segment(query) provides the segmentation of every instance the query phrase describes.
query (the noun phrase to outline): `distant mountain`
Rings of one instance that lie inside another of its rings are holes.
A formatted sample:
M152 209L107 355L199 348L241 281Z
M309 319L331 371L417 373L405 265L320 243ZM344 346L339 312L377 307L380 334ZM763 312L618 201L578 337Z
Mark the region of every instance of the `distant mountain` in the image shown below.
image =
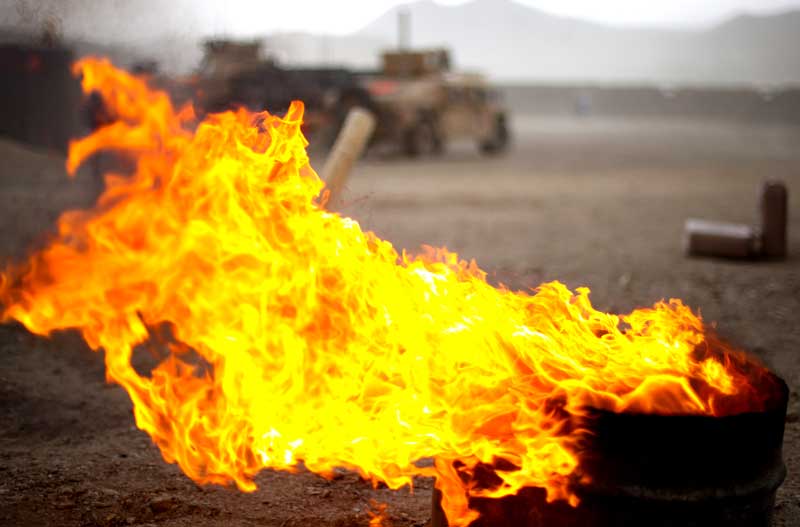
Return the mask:
M740 15L706 30L673 30L608 26L576 19L554 16L511 0L474 0L458 5L442 5L430 0L420 0L392 9L352 35L342 37L295 33L281 33L264 36L265 50L286 64L345 66L360 68L377 68L380 50L395 47L398 10L403 8L410 13L412 47L445 46L451 48L454 62L458 68L482 71L501 81L564 83L606 83L674 85L770 85L800 84L800 10L767 16ZM201 58L200 39L217 34L219 24L212 9L197 9L195 0L135 0L100 2L85 0L43 0L23 2L0 4L0 26L26 27L29 31L38 32L46 20L55 19L67 42L79 43L79 50L112 49L116 56L129 58L122 65L136 59L156 59L166 72L194 70ZM20 11L19 5L40 5L39 10Z
M481 70L504 80L534 80L554 82L643 82L665 84L800 84L800 10L768 16L741 15L708 30L679 30L618 28L569 18L553 16L510 0L475 0L456 6L441 5L429 0L422 0L401 7L411 14L411 45L423 47L446 45L455 51L455 63L461 67ZM395 44L398 8L393 8L356 34L366 38L382 38L387 45Z

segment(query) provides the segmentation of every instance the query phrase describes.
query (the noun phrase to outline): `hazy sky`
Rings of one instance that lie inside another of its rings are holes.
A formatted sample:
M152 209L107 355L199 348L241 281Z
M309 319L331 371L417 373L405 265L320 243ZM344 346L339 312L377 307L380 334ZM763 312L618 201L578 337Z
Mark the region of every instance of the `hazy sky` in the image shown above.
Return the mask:
M800 8L800 0L515 0L521 3L555 14L587 19L599 22L623 25L649 25L673 27L696 27L712 24L733 14L745 11L753 13L769 13L791 8ZM299 30L337 34L345 34L359 29L391 7L405 2L401 0L295 0L291 2L276 2L265 0L247 0L243 2L254 6L253 13L258 15L244 19L238 16L240 8L235 1L226 2L213 0L207 4L216 11L217 31L226 32L250 31L250 26L262 28L266 26L273 30ZM436 0L441 4L453 5L463 3L465 0Z
M800 7L800 0L580 0L524 0L520 2L543 10L562 15L589 19L601 22L616 24L647 24L675 26L695 26L713 23L738 12L745 11L756 13L768 13L783 9Z
M272 32L299 31L340 35L357 31L391 8L408 0L140 0L13 0L0 0L0 25L19 25L21 20L26 20L36 28L44 18L68 19L67 31L85 38L110 35L117 37L135 36L145 38L152 33L163 33L166 27L171 33L190 32L209 34L262 35ZM800 0L513 0L550 13L618 25L641 25L681 28L704 27L740 12L769 13L792 8L800 9ZM436 0L439 4L452 5L461 4L466 0ZM152 9L162 1L164 10ZM137 3L148 7L137 12ZM485 2L509 0L480 0Z

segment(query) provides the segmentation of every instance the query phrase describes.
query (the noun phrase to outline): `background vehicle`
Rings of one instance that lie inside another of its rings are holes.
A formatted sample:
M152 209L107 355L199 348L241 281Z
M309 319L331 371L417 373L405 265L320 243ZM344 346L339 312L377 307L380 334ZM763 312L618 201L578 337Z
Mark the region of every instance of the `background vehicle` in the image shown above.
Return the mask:
M304 131L315 136L314 143L331 145L351 107L359 106L373 112L378 122L371 144L397 145L409 156L441 153L449 141L468 139L474 141L483 153L496 153L504 150L509 141L506 113L498 94L481 75L451 72L448 50L440 49L421 51L392 51L383 54L383 67L378 71L356 71L343 68L285 68L263 55L260 41L209 40L204 43L204 59L196 75L180 84L178 99L193 98L200 112L215 112L242 106L255 110L266 110L280 115L295 98L306 104Z
M397 143L408 156L442 152L448 142L463 139L473 140L483 153L496 153L506 149L510 139L506 113L499 96L482 75L450 72L449 53L443 49L424 51L396 51L383 53L383 69L379 74L367 76L363 80L379 118L375 141Z
M350 70L335 67L301 68L284 68L270 57L264 56L260 41L209 40L204 43L204 59L197 73L184 83L183 89L189 91L183 96L193 98L200 112L217 112L241 106L258 111L265 109L274 114L281 114L287 110L292 100L302 100L306 107L304 130L310 134L319 132L332 137L339 127L339 107L354 104L370 107L366 90L359 83L358 77ZM321 142L329 142L324 137Z

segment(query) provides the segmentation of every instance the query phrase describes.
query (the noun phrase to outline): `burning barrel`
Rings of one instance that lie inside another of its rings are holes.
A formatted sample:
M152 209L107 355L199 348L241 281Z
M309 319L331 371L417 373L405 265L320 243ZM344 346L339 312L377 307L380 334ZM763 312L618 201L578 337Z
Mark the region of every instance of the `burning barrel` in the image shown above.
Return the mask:
M293 103L285 118L228 111L196 125L141 80L114 69L108 61L88 58L78 64L86 92L100 91L125 126L107 126L71 145L67 168L72 172L98 150L139 150L130 179L106 178L111 184L95 210L62 216L58 236L25 264L0 272L1 318L16 319L41 336L65 328L79 328L90 347L104 350L108 378L125 388L134 404L137 425L151 436L166 461L175 463L197 483L235 484L245 492L257 488L253 478L261 469L294 470L299 464L326 477L342 466L396 489L413 482L413 476L435 476L451 526L541 526L768 525L774 492L782 479L781 445L788 388L760 364L725 343L678 298L620 315L595 310L584 286L573 292L557 281L539 285L534 293L492 287L480 267L440 248L415 258L401 253L351 219L321 209L318 199L323 184L309 166L301 129L303 104ZM168 356L144 375L133 366L132 353L163 323L174 329ZM415 463L420 458L438 457L433 467ZM440 513L433 525L445 525Z
M591 410L586 419L587 433L580 453L581 464L572 489L580 501L576 508L563 501L547 502L544 489L528 487L514 495L501 498L469 497L469 506L481 514L469 527L664 527L668 526L727 527L766 527L770 526L776 491L787 473L781 456L788 389L782 380L770 374L762 387L772 393L765 411L722 416L694 415L665 415ZM495 466L479 465L468 475L461 475L465 485L480 489L492 488L500 483ZM434 490L432 527L446 527L448 523L440 504L441 492Z

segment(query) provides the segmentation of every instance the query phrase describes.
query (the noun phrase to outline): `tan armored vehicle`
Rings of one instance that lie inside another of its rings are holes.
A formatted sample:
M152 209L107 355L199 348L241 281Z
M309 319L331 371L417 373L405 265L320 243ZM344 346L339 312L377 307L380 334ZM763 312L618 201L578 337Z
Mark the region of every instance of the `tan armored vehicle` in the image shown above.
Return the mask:
M218 39L204 42L204 59L197 73L185 83L186 98L192 98L201 112L214 112L243 107L256 111L267 110L274 114L283 114L288 108L292 100L303 100L306 109L303 127L305 133L312 136L316 133L323 145L328 138L326 132L336 125L340 107L344 107L350 99L364 99L365 90L359 83L359 77L352 71L338 67L284 67L262 50L262 42L257 40L238 41Z
M204 57L197 74L198 88L198 101L204 110L217 111L227 109L232 102L239 102L232 79L238 76L258 69L266 65L271 66L271 61L263 59L261 43L255 40L249 41L234 41L222 39L204 41Z
M483 153L496 153L505 149L510 141L506 113L496 92L480 74L451 73L449 57L446 50L425 51L402 51L383 53L383 70L379 74L366 77L364 83L371 97L372 110L378 112L378 126L374 139L379 142L393 142L401 147L406 154L411 156L442 152L448 142L463 139L473 140Z

